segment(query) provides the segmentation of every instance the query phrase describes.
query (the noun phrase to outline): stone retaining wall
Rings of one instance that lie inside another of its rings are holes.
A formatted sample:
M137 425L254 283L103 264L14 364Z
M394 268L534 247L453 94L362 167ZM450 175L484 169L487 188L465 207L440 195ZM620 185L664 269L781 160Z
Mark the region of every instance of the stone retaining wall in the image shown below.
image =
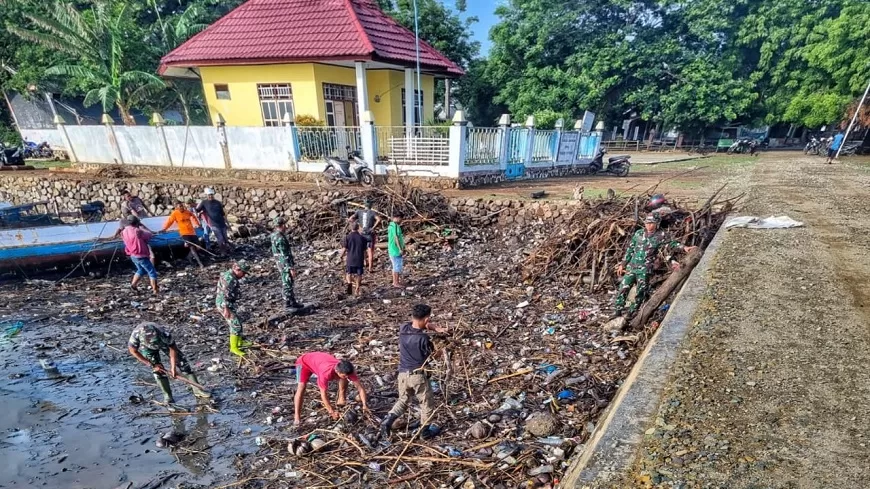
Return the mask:
M122 190L127 189L141 197L155 215L167 215L170 211L176 198L200 200L205 187L216 189L217 198L223 202L231 221L250 220L256 222L282 215L294 218L317 205L329 202L345 194L347 190L285 189L259 185L255 182L231 183L210 182L204 178L199 182L149 182L136 179L104 179L73 174L29 173L12 175L6 174L0 175L0 200L20 204L48 200L61 211L75 211L83 204L93 201L103 201L106 205L107 219L118 219ZM571 213L578 201L534 201L478 198L474 199L453 198L448 202L456 211L471 218L480 225L522 225L541 220L547 222L563 222Z

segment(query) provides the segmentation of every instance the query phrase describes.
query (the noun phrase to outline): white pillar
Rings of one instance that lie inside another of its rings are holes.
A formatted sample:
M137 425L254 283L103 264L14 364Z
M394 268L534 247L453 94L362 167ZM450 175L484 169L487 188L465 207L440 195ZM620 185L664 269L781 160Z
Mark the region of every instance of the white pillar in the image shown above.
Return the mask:
M499 166L502 171L506 170L509 160L511 121L510 114L502 114L499 120L499 124L501 131L501 142L499 160Z
M415 123L415 93L414 70L410 68L406 68L404 74L405 83L404 84L405 92L404 96L405 108L405 123L406 133L409 138L413 136Z
M564 118L559 118L555 124L556 137L555 138L555 147L551 148L551 157L553 166L557 166L558 160L559 148L561 144L563 130L564 128Z
M465 117L464 112L460 110L456 112L453 118L453 124L449 130L449 157L448 176L452 178L459 178L464 168L467 148L468 123Z
M526 129L526 144L524 158L524 165L528 165L533 162L535 135L535 124L536 122L534 116L529 116L526 121L525 125Z
M228 147L228 140L225 126L226 122L223 116L219 113L218 113L216 125L218 136L218 141L221 148L224 164L224 168L228 170L232 168L231 158Z
M154 112L152 116L152 122L157 132L161 142L162 164L166 166L173 166L173 164L164 129L165 124L165 120L160 113Z
M114 163L119 164L124 164L123 156L116 137L113 126L114 126L114 120L108 114L104 113L102 117L102 122L106 129L107 138L110 145L113 149L116 155Z
M298 131L295 125L295 121L290 116L289 112L284 115L282 120L283 124L287 131L291 149L289 156L289 160L290 166L293 171L299 171L299 162L301 158L301 152L298 137Z
M367 162L374 173L378 174L377 162L378 158L375 140L375 121L372 111L367 111L362 114L360 130L361 134L362 158Z
M367 84L367 77L365 63L360 61L355 62L358 114L358 120L361 126L363 125L364 115L369 109L369 102Z
M78 161L77 157L65 126L65 121L59 114L54 117L54 122L65 144L69 160L74 163Z

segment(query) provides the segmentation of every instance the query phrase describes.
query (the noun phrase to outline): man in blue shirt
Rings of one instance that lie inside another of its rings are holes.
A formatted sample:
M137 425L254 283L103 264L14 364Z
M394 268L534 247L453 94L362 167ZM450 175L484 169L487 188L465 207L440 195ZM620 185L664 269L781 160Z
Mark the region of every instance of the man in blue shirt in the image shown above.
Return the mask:
M831 164L839 149L843 142L845 136L841 130L833 137L831 145L828 151L828 159L827 164Z

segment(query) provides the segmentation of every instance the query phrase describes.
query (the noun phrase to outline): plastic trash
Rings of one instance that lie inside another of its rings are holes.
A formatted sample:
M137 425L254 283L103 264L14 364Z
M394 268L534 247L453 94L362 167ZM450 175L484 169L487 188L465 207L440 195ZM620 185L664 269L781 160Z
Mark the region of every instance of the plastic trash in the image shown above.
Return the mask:
M670 304L664 304L658 309L661 311L665 311L669 310L670 306Z
M9 326L5 328L3 335L7 338L11 338L15 336L20 333L24 326L24 321L17 321Z
M562 400L571 400L575 398L576 396L574 392L568 389L567 389L560 391L557 395L557 399Z
M538 366L538 371L539 371L546 374L550 374L558 370L558 367L554 365L545 363Z
M551 446L560 446L564 443L565 439L563 437L555 436L547 436L549 437L539 438L536 440L540 443Z
M382 470L382 465L376 462L369 462L368 466L372 471L379 472Z
M528 474L531 476L536 476L542 474L548 473L552 473L555 468L551 465L543 465L545 466L540 466L530 470Z

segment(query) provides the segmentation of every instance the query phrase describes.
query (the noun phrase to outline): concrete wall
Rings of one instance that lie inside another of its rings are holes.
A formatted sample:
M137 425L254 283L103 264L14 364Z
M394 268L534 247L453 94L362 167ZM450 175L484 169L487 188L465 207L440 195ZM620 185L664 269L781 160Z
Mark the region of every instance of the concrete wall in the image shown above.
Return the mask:
M117 153L113 147L108 143L108 128L101 125L99 126L66 126L68 136L76 154L76 157L81 161L86 161L102 163L120 163Z
M226 130L230 155L233 167L241 169L278 170L293 170L294 166L291 157L293 149L291 143L291 130L286 127L267 127L261 128L239 127L227 127Z
M57 129L19 129L22 138L38 144L44 142L48 142L53 149L66 149L66 145L60 133Z
M161 161L160 155L164 155L165 151L165 147L162 138L157 127L144 126L113 126L115 137L124 163L137 165L154 164L155 160ZM165 161L164 164L168 165L169 161Z
M220 148L217 128L206 126L164 126L164 130L173 166L177 167L212 168L224 168L223 155Z

